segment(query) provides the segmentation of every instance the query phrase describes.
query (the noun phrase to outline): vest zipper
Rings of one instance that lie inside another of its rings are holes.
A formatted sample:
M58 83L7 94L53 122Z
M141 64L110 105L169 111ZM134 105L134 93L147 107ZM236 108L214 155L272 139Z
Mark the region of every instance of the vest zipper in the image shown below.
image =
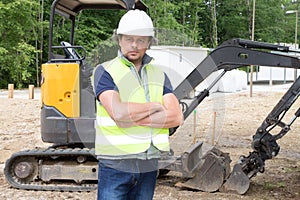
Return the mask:
M147 84L148 82L147 72L145 66L146 65L141 66L141 76L139 76L139 74L136 68L137 67L135 67L131 65L130 68L132 72L133 70L135 75L139 81L140 85L144 88L145 98L147 102L150 102L149 85ZM154 146L153 143L153 128L148 127L150 128L150 130L151 144L149 145Z

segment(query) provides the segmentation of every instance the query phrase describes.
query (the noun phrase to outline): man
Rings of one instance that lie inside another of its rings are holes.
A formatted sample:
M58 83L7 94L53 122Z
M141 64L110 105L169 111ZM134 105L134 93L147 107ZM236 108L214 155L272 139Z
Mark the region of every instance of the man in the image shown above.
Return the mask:
M152 20L144 11L136 10L130 10L121 19L114 36L118 43L120 48L118 56L112 60L97 66L94 72L93 81L95 93L97 98L97 113L95 147L95 152L99 161L98 192L98 199L146 200L153 198L155 188L158 166L157 166L161 153L169 151L169 128L181 125L183 121L183 116L177 99L172 92L172 86L166 74L157 67L152 64L152 58L145 53L150 46L154 39L154 30Z

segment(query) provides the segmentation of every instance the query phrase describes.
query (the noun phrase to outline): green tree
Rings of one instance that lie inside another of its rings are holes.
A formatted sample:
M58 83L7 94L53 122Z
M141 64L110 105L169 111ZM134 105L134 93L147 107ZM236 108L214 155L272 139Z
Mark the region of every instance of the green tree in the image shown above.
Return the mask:
M283 6L286 14L284 25L284 32L282 41L284 41L288 43L294 43L295 41L295 35L296 21L298 21L298 24L297 29L299 29L299 23L300 19L296 20L296 13L292 11L297 11L299 12L299 7L300 1L298 0L285 0L287 1L283 1ZM297 30L297 44L299 44L299 30ZM286 13L287 11L291 11L293 12L291 13ZM300 17L300 16L298 12L298 17Z
M145 0L144 2L147 4L150 9L150 13L149 13L153 21L153 23L156 29L156 37L158 38L159 44L164 45L173 45L180 44L184 43L185 37L184 33L182 31L182 25L178 23L175 17L176 15L179 11L179 7L176 6L172 1L164 0Z
M216 43L220 44L228 39L235 38L251 39L252 22L253 0L143 0L149 8L149 13L157 30L156 36L160 45L198 46L213 47ZM53 1L35 0L1 0L0 7L0 88L6 88L8 83L13 83L18 87L25 87L38 81L40 65L48 61L48 40L50 9ZM98 62L105 58L108 54L112 55L116 47L109 39L117 26L120 18L125 11L107 11L85 10L80 12L77 18L75 30L75 45L85 46L89 57ZM281 42L294 43L295 27L295 14L286 14L286 10L298 10L300 0L256 0L255 33L255 40L273 43ZM70 22L56 14L54 26L53 45L60 45L60 41L69 41ZM215 4L216 12L214 19L213 8Z
M181 32L185 34L188 40L184 44L184 45L189 46L195 46L204 45L203 42L203 34L204 30L202 26L205 22L205 18L202 16L206 14L206 7L202 0L180 0L176 1L176 6L179 7L179 12L177 12L175 17L177 21L177 23L181 25Z
M18 87L23 87L27 83L32 83L32 79L34 79L34 71L35 49L33 41L34 41L36 37L35 33L37 24L36 19L38 5L35 1L29 0L20 0L16 1L2 1L0 4L0 18L1 22L0 31L1 38L0 45L0 64L0 87L7 87L7 83L14 83Z
M282 7L284 1L276 0L257 0L256 2L256 6L255 29L255 34L254 36L255 40L273 43L282 42L284 37L286 24L285 26L285 11Z
M218 1L217 10L218 15L217 16L217 21L218 31L219 39L218 37L219 43L221 43L229 39L238 37L246 39L250 39L251 34L249 34L249 21L248 19L250 14L249 10L247 6L247 1L243 0L226 0L222 1Z
M117 28L119 20L125 11L111 10L104 10L100 11L94 10L83 10L77 19L75 42L85 47L90 51L94 49L100 42L108 39L112 36L113 30Z
M220 43L231 38L235 38L237 37L247 39L251 39L252 22L253 0L219 0L217 9L218 15L217 19L218 23L218 32ZM269 42L273 43L278 42L283 40L285 34L286 20L284 5L289 3L285 0L256 0L255 22L254 35L254 39L258 41Z

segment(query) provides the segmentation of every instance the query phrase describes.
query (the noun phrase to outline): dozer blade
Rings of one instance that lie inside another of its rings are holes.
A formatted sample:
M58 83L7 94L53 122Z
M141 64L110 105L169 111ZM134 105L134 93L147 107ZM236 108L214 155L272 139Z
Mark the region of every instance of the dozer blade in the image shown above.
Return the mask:
M177 184L177 186L204 191L207 192L214 192L220 189L228 175L229 175L230 167L230 163L231 161L228 154L225 154L221 152L221 151L214 148L214 149L210 150L204 155L202 159L203 163L195 170L195 176L190 179L186 182Z
M240 194L245 194L249 188L250 184L250 180L247 175L243 172L241 165L237 164L236 163L229 177L224 184L221 189L222 192L234 192Z

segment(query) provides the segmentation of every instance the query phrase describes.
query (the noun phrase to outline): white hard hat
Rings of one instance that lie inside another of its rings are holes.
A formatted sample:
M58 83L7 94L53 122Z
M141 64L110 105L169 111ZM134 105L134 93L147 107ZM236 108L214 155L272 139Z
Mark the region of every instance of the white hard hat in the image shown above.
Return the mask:
M120 20L119 23L117 30L117 34L135 35L138 36L150 36L154 37L154 30L153 23L151 19L144 11L139 10L135 9L137 10L131 10L124 14Z

